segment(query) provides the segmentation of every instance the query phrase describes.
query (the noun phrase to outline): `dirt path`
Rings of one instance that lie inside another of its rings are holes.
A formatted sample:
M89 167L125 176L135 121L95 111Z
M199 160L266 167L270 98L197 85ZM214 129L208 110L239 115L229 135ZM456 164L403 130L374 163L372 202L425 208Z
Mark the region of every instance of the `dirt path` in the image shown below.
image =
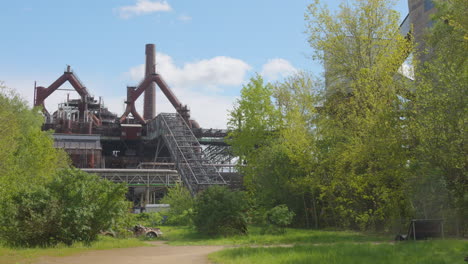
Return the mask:
M173 264L194 263L199 264L208 263L207 255L211 253L226 248L223 246L173 246L167 245L161 242L149 242L156 246L150 247L144 247L104 250L99 250L91 251L72 256L62 257L44 257L34 264L90 264L94 263L105 264L143 264L166 263Z

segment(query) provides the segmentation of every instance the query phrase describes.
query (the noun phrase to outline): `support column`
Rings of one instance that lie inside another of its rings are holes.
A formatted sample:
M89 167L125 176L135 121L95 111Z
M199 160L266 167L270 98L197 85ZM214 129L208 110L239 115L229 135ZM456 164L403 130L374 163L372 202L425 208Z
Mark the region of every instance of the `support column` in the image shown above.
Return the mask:
M146 198L145 202L145 206L150 203L150 188L148 185L145 189Z

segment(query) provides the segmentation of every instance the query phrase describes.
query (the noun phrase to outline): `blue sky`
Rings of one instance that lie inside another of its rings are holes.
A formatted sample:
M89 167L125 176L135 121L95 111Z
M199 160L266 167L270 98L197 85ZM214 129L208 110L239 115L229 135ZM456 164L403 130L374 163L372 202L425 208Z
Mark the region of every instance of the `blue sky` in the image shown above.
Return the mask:
M188 104L192 111L192 116L204 127L225 127L227 111L232 105L242 86L256 72L264 74L267 80L275 81L298 69L320 74L321 68L319 64L308 57L312 52L306 41L304 15L307 6L313 0L240 0L232 1L200 0L196 1L182 0L103 0L99 1L24 0L20 1L1 1L0 31L2 38L0 42L0 78L7 86L15 89L32 104L34 81L43 86L48 86L63 73L68 63L93 95L103 97L106 104L112 111L122 114L127 85L136 85L142 77L145 43L155 43L157 52L157 69L182 102ZM55 110L57 104L66 98L66 92L60 91L47 99L46 106L49 110ZM161 92L157 91L157 112L173 111ZM407 0L397 0L395 8L404 16L408 11ZM336 8L341 0L324 1L330 8Z

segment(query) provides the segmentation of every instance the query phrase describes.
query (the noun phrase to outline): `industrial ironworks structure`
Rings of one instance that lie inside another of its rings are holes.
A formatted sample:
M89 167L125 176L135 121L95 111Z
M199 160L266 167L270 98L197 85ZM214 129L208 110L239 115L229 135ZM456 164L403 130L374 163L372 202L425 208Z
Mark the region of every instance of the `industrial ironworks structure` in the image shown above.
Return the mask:
M156 71L155 44L146 44L146 67L144 79L135 87L127 87L126 109L120 117L108 110L104 105L101 98L95 99L68 65L63 75L47 87L35 86L34 106L42 106L45 118L44 130L53 129L55 147L64 149L70 156L74 165L84 171L97 174L113 182L126 183L129 187L129 199L139 206L157 201L164 193L166 188L180 182L194 195L211 185L228 185L238 189L242 184L242 177L237 172L233 163L234 157L230 154L229 147L224 141L226 130L200 128L197 122L191 119L188 107L182 104L169 87L160 74ZM58 109L51 114L44 106L44 101L63 84L68 81L80 96L80 99L67 99L65 103L59 104ZM155 106L156 86L160 88L163 93L175 108L175 113L162 113L155 117ZM136 111L135 102L144 93L143 117Z

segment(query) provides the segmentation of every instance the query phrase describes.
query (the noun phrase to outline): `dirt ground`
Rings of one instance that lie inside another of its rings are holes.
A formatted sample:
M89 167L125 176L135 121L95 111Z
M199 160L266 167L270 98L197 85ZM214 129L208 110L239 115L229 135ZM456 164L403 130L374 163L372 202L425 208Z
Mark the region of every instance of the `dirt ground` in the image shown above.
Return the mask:
M162 263L177 264L189 263L202 264L209 263L207 255L213 252L223 249L223 246L173 246L167 245L162 242L156 241L158 242L148 242L154 245L153 247L143 247L119 249L103 250L90 251L76 255L64 257L44 257L39 259L35 264L91 264L95 263L104 264L147 264Z

